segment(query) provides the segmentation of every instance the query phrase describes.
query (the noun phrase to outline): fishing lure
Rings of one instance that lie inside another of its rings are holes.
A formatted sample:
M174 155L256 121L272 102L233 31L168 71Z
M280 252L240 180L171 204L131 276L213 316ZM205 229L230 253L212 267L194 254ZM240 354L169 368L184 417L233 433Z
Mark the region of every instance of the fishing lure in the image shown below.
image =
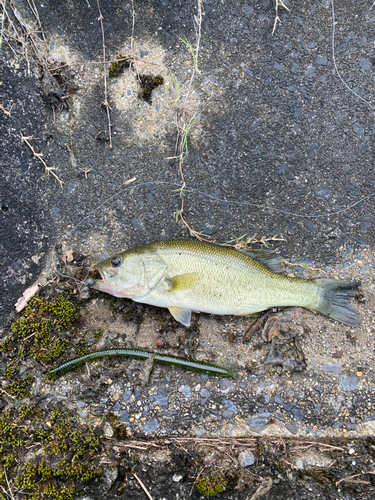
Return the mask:
M234 372L213 364L199 361L191 360L184 358L167 354L156 353L141 349L134 349L117 348L113 349L101 350L91 352L82 356L76 357L61 364L57 367L49 371L49 374L55 374L66 371L90 360L107 356L120 356L131 357L141 359L147 359L154 355L154 361L161 363L184 368L188 370L194 371L211 375L236 378L236 374Z

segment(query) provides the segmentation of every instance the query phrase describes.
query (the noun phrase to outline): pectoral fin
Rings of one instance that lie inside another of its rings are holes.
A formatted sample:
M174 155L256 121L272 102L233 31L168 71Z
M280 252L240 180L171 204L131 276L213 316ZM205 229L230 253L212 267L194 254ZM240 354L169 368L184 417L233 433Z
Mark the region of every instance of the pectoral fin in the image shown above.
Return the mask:
M168 308L173 317L179 322L183 324L184 326L188 327L190 326L191 318L191 311L192 310L183 308L176 306L172 306Z
M192 288L198 282L199 278L199 274L194 272L195 273L188 273L176 276L167 280L169 284L169 292L172 292Z

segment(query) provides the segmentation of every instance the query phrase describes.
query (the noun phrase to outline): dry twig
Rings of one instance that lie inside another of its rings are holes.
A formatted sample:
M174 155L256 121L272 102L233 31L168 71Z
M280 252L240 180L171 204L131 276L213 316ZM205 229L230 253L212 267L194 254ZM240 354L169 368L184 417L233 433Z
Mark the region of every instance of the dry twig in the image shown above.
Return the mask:
M27 0L28 4L36 19L38 23L44 42L46 42L46 40L42 27L38 11L34 2L34 0Z
M15 397L14 397L6 391L4 389L0 388L0 392L4 393L5 394L11 398L11 399L15 400Z
M106 51L105 40L103 20L103 16L101 12L100 4L99 0L97 0L97 3L99 14L98 22L100 20L102 36L103 60L103 71L104 93L104 99L103 104L106 110L108 121L109 144L110 150L112 147L112 137L111 133L112 127L110 115L110 107L108 102L107 89L107 72Z
M3 105L1 104L0 103L0 108L4 113L5 115L10 116L11 116L11 110L13 106L13 104L11 107L9 111L5 109Z
M4 474L6 481L8 489L8 491L7 491L2 487L3 490L6 494L8 496L13 500L15 500L15 498L12 492L12 489L7 476L6 470L4 467Z
M272 477L268 477L263 479L262 478L262 482L256 491L249 499L250 500L257 500L259 499L268 493L272 486L273 482Z
M204 470L204 466L199 472L193 483L191 490L190 490L188 498L192 495L196 482L199 478Z
M59 183L61 188L62 188L64 183L58 176L54 171L58 169L54 167L48 167L46 163L43 159L43 154L41 153L36 153L29 141L34 137L30 136L24 137L21 132L21 144L25 142L28 146L32 152L34 157L38 158L42 163L44 167L47 174L50 174L55 177L55 178Z
M272 31L272 35L274 34L277 24L277 22L281 23L281 21L278 14L278 10L279 6L281 6L287 10L289 11L288 7L286 7L286 6L282 0L275 0L275 9L276 13L275 17L274 26Z
M133 475L135 478L139 483L142 488L150 500L154 500L153 499L149 492L143 483L134 472Z
M349 476L343 478L337 482L336 481L336 486L343 482L347 482L365 484L371 484L371 483L367 481L363 481L359 480L358 481L354 481L354 478L368 474L375 475L375 471L363 471L363 472Z
M134 37L135 19L135 13L134 4L134 0L132 0L132 23L131 42L131 60L133 59L134 53L134 45L133 47L134 41Z

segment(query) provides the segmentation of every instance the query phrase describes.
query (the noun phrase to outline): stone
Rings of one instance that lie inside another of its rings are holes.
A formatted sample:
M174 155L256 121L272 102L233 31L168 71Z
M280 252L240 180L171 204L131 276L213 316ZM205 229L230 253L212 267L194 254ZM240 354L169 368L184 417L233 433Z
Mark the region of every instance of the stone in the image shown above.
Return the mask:
M315 67L313 65L309 65L306 71L305 72L305 76L310 79L312 79L314 75L315 71Z
M206 388L202 388L200 391L200 395L204 398L206 398L206 399L210 397L210 393Z
M146 416L150 413L149 412L150 409L148 405L145 405L143 408L142 412L144 416Z
M353 423L346 423L346 429L349 431L353 431L357 430L358 426L357 424Z
M222 416L225 420L229 420L233 418L234 412L229 410L224 410L222 414Z
M240 466L242 467L246 467L254 464L255 463L255 459L253 454L252 452L248 450L243 450L245 451L240 452L238 456L238 461Z
M316 63L317 64L325 66L327 65L327 58L322 56L317 56Z
M104 436L109 439L110 438L112 438L114 434L114 431L110 423L108 422L106 422L104 426Z
M202 426L197 427L194 431L194 434L198 437L202 437L206 435L206 431L204 427Z
M245 15L245 16L249 16L252 15L253 11L253 9L250 5L246 4L244 4L243 7L243 11Z
M155 396L155 401L161 408L166 409L168 408L168 399L167 395L164 390L161 389L160 388Z
M76 179L72 179L69 183L67 187L67 194L70 194L73 190L76 184Z
M362 58L359 63L360 68L363 72L364 71L368 69L372 66L372 64L370 60L366 58Z
M296 435L298 431L298 426L296 425L291 424L287 424L286 427L293 435Z
M257 401L261 404L267 405L269 403L270 399L270 397L265 394L261 394L261 395L257 397Z
M342 385L342 387L345 392L349 392L354 391L357 387L359 379L357 376L347 376L344 375L340 376L340 381Z
M178 391L182 394L187 398L191 398L192 396L190 387L185 385L181 385L178 390Z
M126 401L128 401L132 395L132 391L128 389L125 389L123 396L123 400Z
M55 207L51 209L51 214L53 218L60 218L61 216L61 211L59 207Z
M121 411L121 406L119 402L117 401L113 407L113 412L117 412Z
M131 223L134 229L139 230L144 230L144 227L142 223L139 218L132 218L131 221Z
M353 126L353 131L357 136L362 137L364 134L364 128L359 124L355 123Z
M295 74L297 74L299 71L299 69L297 65L295 64L293 64L290 71Z
M245 423L253 432L260 433L267 427L267 420L266 418L258 417L250 417Z
M359 237L353 237L353 240L359 245L367 245L367 243L363 238Z
M219 384L220 390L225 393L233 392L234 388L232 383L229 379L225 378L221 378Z
M229 410L233 412L237 412L238 411L237 407L232 400L224 399L224 403L227 410Z
M123 422L128 422L129 420L129 416L127 410L123 410L121 413L120 417L120 421Z
M326 372L333 373L339 373L341 370L341 366L337 364L323 364L321 367L322 370Z
M315 196L318 197L322 198L329 202L329 204L332 200L333 196L333 194L326 184L323 184L323 185L316 189L315 192Z
M302 421L304 418L304 413L302 409L302 408L297 405L291 409L291 412L293 416L296 421Z
M155 432L160 426L159 421L155 418L153 418L146 422L145 426L144 427L144 432Z

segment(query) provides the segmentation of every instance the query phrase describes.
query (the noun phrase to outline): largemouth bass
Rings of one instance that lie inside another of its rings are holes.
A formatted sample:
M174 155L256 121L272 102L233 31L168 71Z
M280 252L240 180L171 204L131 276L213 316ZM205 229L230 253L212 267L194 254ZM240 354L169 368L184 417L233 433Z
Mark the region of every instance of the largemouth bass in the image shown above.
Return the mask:
M223 315L249 316L274 307L291 306L300 306L329 317L350 326L360 325L360 315L350 302L350 297L354 295L359 283L355 281L326 278L314 279L291 278L277 273L282 268L275 254L260 250L252 250L245 253L234 249L196 241L171 240L146 244L122 252L102 262L96 266L103 279L96 280L93 288L115 296L129 298L135 301L169 309L174 318L185 326L190 326L192 311Z

